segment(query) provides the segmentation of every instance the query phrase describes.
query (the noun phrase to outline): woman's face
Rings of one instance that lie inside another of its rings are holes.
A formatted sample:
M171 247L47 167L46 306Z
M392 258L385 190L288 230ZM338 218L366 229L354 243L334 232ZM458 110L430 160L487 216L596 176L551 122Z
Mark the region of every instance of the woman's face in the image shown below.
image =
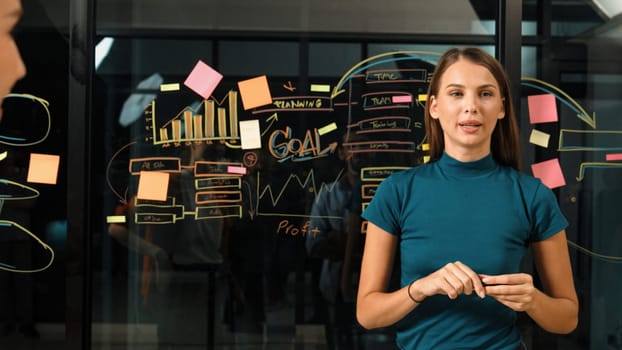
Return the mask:
M12 35L13 29L20 18L22 12L20 0L0 0L0 119L2 116L1 101L12 89L16 81L22 78L25 74L26 70Z
M464 59L460 59L446 69L440 80L439 89L436 96L430 96L430 114L432 118L439 120L444 136L445 152L454 158L463 161L471 161L483 158L490 153L491 145L491 137L498 119L505 117L504 102L498 83L487 68Z

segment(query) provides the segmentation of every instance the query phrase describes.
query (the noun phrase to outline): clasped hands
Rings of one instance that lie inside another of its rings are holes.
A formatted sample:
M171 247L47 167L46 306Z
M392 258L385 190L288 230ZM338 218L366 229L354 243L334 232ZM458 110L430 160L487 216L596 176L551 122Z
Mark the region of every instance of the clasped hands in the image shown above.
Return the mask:
M418 300L422 300L426 297L436 295L446 295L451 299L455 299L461 294L469 295L475 292L481 299L488 295L504 305L516 311L527 311L532 304L536 292L531 275L524 273L493 275L476 274L471 268L459 261L448 264L427 276L412 283L411 294Z

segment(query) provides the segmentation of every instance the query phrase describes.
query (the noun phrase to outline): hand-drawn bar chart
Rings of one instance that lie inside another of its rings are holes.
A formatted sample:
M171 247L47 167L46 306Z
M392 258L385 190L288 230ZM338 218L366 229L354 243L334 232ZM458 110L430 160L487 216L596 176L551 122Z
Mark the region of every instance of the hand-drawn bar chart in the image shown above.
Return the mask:
M194 105L184 108L172 117L160 104L165 103L155 99L146 112L146 120L152 124L148 127L152 132L153 145L164 145L174 143L197 142L204 141L211 142L215 141L236 143L240 140L238 122L238 91L231 90L227 93L225 106L224 100L220 103L212 99L205 99Z

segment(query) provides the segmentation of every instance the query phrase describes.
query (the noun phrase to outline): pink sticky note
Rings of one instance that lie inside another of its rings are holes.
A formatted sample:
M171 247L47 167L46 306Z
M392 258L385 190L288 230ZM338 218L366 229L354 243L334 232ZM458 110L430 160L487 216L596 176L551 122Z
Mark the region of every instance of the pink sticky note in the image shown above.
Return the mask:
M528 96L528 106L530 121L533 124L539 123L556 122L558 121L558 116L556 104L555 96L551 94L544 94L542 95L534 95Z
M221 74L205 63L203 61L199 60L184 82L185 85L204 98L208 99L223 77Z
M55 185L57 182L57 177L60 160L60 156L56 155L52 155L31 153L27 178L27 182L49 184Z
M138 199L162 201L166 201L169 184L170 173L151 171L141 171L139 177L137 196Z
M555 159L548 160L543 162L532 164L531 168L534 176L538 178L548 187L552 189L563 186L566 184L562 170L559 161L556 157Z
M245 175L247 172L245 167L235 166L228 166L227 172L229 173L236 174L240 174Z
M621 161L622 159L622 153L612 153L610 154L606 154L606 160L609 161Z
M246 110L262 106L272 103L272 99L266 76L264 75L238 82L238 86L244 110Z
M411 95L398 95L392 97L392 102L395 103L410 103L414 100L413 99Z

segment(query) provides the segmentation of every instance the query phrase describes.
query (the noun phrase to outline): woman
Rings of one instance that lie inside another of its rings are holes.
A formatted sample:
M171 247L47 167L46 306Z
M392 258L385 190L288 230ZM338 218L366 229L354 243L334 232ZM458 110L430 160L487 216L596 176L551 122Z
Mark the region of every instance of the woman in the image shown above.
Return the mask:
M578 305L566 242L567 221L561 213L553 193L538 180L519 171L519 146L518 133L507 76L502 66L490 55L478 49L451 49L440 58L429 87L425 116L431 159L427 164L393 174L382 182L362 217L369 220L357 299L357 320L367 329L396 325L398 346L403 349L521 349L523 345L516 324L516 312L525 312L543 329L556 333L568 333L575 329L578 321ZM531 275L519 272L520 262L527 248L531 248L544 291L535 289ZM401 261L401 289L394 291L386 291L398 245Z
M22 12L21 4L20 0L2 0L0 3L0 119L2 115L1 101L11 90L17 80L21 79L25 75L26 71L25 67L13 38L12 31L19 20Z

